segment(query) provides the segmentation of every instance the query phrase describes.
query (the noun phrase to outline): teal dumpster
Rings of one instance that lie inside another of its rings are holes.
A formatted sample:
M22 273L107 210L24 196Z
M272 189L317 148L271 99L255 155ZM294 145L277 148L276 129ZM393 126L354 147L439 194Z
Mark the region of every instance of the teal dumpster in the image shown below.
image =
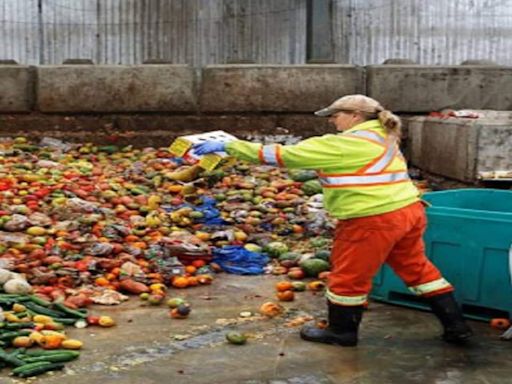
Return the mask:
M486 320L496 317L512 318L512 282L511 278L512 254L512 191L485 189L463 189L427 193L422 197L433 206L427 208L428 227L424 237L427 256L441 271L445 278L454 285L456 296L466 317L481 320ZM386 264L374 279L370 297L383 302L423 309L429 309L424 300L413 295Z

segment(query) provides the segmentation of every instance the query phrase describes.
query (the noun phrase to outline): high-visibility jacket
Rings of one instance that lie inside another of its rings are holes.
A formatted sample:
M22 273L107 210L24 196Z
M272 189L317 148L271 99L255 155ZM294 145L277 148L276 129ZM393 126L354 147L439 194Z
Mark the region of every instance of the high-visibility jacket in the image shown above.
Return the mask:
M312 169L317 170L323 189L325 209L333 216L340 219L370 216L393 211L413 203L419 200L419 192L409 178L406 163L395 141L388 139L388 135L378 120L369 120L339 134L329 134L304 140L294 145L284 145L276 144L264 145L241 140L231 142L226 145L226 152L236 158L250 162L297 169Z

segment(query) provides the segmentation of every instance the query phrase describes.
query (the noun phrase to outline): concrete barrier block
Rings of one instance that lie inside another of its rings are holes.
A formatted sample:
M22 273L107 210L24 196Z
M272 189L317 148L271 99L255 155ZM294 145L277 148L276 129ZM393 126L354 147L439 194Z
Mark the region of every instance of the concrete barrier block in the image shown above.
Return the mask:
M475 171L476 145L478 134L478 128L474 122L463 121L456 119L446 121L438 119L426 119L423 124L421 135L421 139L420 168L432 173L463 181L474 181Z
M367 94L378 100L387 108L393 111L415 113L437 111L447 108L456 109L485 109L508 110L512 109L512 67L492 66L432 66L410 65L376 65L366 67L367 75Z
M499 171L512 171L512 120L510 117L508 120L496 121L492 122L488 121L483 122L480 126L477 147L476 169L477 177L480 172Z
M28 66L12 65L0 65L0 112L30 112L34 98L33 91L33 74Z
M187 112L196 110L195 83L195 72L191 67L184 65L156 65L122 66L68 65L59 65L55 66L38 66L37 99L37 108L43 112Z
M312 112L329 104L337 98L347 94L359 93L363 92L363 69L350 65L305 65L289 66L255 65L224 65L220 66L209 66L203 69L199 100L201 112Z
M402 118L403 126L403 134L401 146L405 157L409 160L412 165L416 166L420 166L421 162L421 153L422 143L421 143L423 123L426 117L422 116L412 116L408 117Z
M473 119L460 119L454 118L444 119L425 117L411 117L406 119L409 132L408 143L410 150L410 159L412 164L426 171L465 182L475 182L481 172L512 170L512 159L510 155L512 151L512 117L509 112L499 114L492 111L480 111L487 114L485 118Z

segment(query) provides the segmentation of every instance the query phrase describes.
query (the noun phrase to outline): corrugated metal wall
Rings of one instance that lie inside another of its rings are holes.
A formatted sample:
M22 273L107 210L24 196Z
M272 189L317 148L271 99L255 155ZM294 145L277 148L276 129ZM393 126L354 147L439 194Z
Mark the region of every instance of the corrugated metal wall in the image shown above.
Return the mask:
M0 59L14 59L23 64L58 64L67 58L89 58L100 64L137 64L149 59L167 60L173 63L188 63L196 66L241 61L278 64L300 64L306 61L306 0L0 0ZM391 57L409 58L421 64L458 64L465 59L488 59L503 64L512 64L512 0L332 0L332 22L334 55L336 62L362 65L377 64Z
M386 58L409 58L420 64L459 64L466 59L483 59L492 60L500 64L512 65L512 0L334 0L334 30L335 56L337 61L364 64L382 63Z
M40 42L39 38L40 34L38 19L38 0L4 0L0 2L0 59L14 59L21 63L38 64L40 61Z

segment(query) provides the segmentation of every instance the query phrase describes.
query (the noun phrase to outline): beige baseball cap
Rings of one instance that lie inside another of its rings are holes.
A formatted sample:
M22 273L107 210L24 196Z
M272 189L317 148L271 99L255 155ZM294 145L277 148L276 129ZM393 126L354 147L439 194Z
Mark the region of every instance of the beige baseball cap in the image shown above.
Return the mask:
M347 111L356 111L370 113L377 113L384 110L378 101L364 95L358 94L348 95L340 98L335 101L327 107L317 111L314 114L321 117L325 117L330 116L338 112Z

